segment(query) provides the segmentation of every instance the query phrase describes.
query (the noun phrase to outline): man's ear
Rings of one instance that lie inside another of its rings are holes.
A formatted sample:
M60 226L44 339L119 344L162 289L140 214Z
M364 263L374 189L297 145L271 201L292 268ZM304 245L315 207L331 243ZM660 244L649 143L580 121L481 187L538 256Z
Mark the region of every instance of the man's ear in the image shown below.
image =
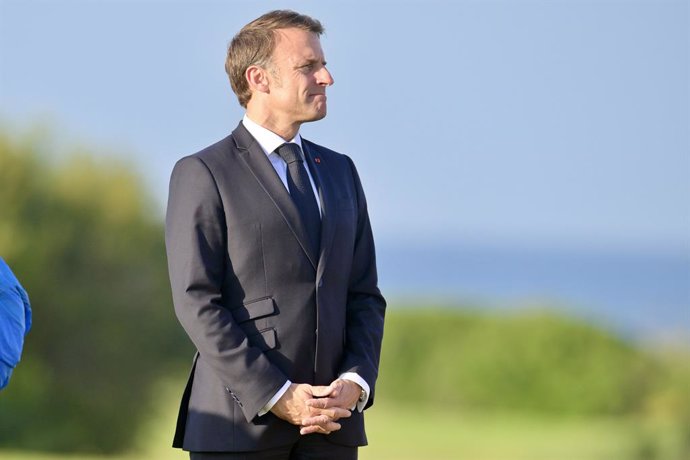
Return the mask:
M269 82L268 71L261 67L254 65L249 66L245 72L245 77L252 92L256 92L269 93Z

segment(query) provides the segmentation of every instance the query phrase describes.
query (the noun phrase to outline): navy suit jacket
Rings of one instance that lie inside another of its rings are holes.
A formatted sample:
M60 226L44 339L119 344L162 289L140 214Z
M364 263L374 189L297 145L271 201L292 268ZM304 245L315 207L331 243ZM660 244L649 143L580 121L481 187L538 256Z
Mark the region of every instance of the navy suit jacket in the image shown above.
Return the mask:
M319 253L310 253L308 238L293 201L261 147L241 123L229 137L177 162L171 177L166 223L166 245L174 306L177 317L198 350L181 404L173 446L192 451L251 451L291 444L299 438L299 428L269 413L260 417L256 414L287 381L327 386L343 372L357 372L370 386L369 405L373 404L383 329L385 302L378 289L374 245L364 193L353 163L348 157L304 140L303 149L318 190L322 214L322 239ZM354 412L351 418L341 419L342 429L326 436L335 443L352 446L366 445L362 413Z

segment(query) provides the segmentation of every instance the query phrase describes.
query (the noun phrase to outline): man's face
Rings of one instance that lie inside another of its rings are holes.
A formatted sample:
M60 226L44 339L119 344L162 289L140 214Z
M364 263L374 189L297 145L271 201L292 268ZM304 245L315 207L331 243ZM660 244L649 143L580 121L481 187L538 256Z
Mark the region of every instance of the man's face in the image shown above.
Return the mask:
M326 63L318 35L301 29L291 28L276 30L276 43L269 69L269 92L267 102L273 117L284 123L292 124L313 121L324 118L327 112L326 87L333 84L333 78L326 68Z

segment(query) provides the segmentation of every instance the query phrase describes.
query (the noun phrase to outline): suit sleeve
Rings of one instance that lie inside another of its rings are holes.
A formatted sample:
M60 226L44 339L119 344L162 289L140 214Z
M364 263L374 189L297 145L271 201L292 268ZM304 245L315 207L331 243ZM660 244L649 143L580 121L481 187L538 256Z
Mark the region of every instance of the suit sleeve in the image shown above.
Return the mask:
M166 222L166 247L174 307L178 319L199 352L201 358L212 367L231 397L237 401L247 421L251 421L260 410L287 380L286 376L272 364L260 349L249 345L246 335L224 304L222 290L227 275L227 231L221 197L211 172L200 158L192 156L182 159L176 164L171 177Z
M367 209L367 205L361 182L355 167L351 160L347 158L351 169L357 196L357 227L351 272L349 281L347 301L346 348L341 373L350 372L358 373L369 385L370 393L366 408L373 404L381 347L386 303L379 290L373 236Z

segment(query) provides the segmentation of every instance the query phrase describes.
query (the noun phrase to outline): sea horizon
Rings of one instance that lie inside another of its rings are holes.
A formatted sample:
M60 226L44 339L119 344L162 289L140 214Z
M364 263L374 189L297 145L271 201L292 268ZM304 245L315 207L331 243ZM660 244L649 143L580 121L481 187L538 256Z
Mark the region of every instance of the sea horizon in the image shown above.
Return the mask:
M436 242L423 244L383 244L376 248L381 290L393 305L407 305L411 302L425 302L432 305L459 306L490 310L552 309L582 318L626 336L645 341L681 340L690 346L690 253L680 250L628 250L617 248L588 248L491 245Z

